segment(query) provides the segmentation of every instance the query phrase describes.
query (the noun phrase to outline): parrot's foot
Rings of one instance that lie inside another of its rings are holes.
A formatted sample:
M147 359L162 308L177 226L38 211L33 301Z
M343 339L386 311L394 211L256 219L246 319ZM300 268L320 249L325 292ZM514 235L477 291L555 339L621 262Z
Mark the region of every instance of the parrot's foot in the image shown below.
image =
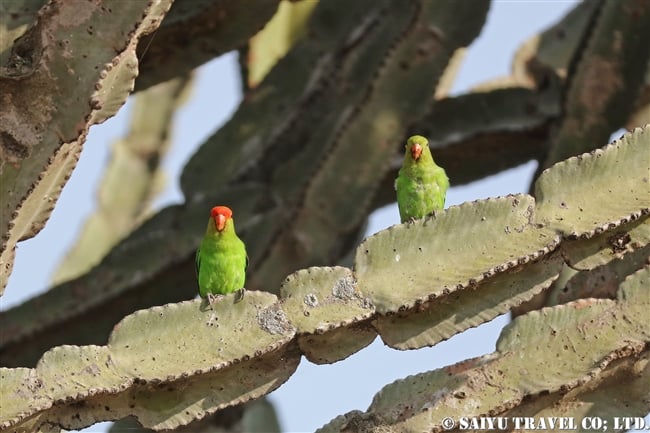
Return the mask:
M414 217L410 217L407 221L408 224L412 224L416 222L417 220L418 219Z
M236 291L234 303L237 303L243 300L244 298L246 289L244 288L242 288Z
M217 295L210 293L207 294L207 299L209 304L213 310L215 309L215 305L225 297L222 295Z

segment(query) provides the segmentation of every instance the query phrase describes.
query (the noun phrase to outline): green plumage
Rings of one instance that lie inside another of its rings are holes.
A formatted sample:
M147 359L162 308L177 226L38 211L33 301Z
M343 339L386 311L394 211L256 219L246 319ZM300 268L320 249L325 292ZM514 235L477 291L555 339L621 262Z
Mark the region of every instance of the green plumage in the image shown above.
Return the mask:
M436 165L432 157L426 138L417 135L409 138L405 147L405 154L402 167L395 182L395 186L401 222L421 218L435 210L444 209L446 193L449 186L449 180L444 169ZM418 158L414 159L413 146L420 148L421 152Z
M212 216L209 220L205 235L196 254L196 271L200 296L206 298L209 294L216 295L222 295L231 293L244 288L247 263L247 256L244 244L236 234L233 220L229 216L226 220L223 231L217 231L215 220Z

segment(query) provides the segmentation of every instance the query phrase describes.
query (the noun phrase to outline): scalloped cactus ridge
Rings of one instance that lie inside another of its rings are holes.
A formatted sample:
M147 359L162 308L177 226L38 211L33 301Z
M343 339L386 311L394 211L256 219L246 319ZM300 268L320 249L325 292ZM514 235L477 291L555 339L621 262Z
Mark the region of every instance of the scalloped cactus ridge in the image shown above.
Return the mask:
M100 420L120 418L133 413L147 427L161 429L182 425L228 405L264 395L288 379L297 366L304 344L299 339L314 336L342 338L335 333L355 332L361 326L376 332L372 320L382 317L374 310L386 293L359 290L367 286L372 267L377 271L387 264L386 259L364 264L365 273L352 274L347 268L310 268L290 275L283 286L281 300L269 293L248 292L243 302L234 305L232 296L219 303L213 312L199 299L140 311L124 318L115 328L107 346L62 346L46 352L35 369L0 369L2 393L15 397L3 403L1 427L19 431L37 428L40 423L55 422L68 428L79 428ZM641 354L650 337L650 327L643 318L648 306L647 286L650 270L648 266L624 279L617 300L583 300L530 313L515 320L503 332L495 354L471 362L461 369L469 377L487 377L525 362L513 354L528 352L529 339L540 339L549 347L535 350L558 351L559 347L573 344L575 359L561 359L565 367L552 385L540 375L544 369L534 369L537 374L509 377L507 404L496 407L501 410L513 409L524 396L578 387L592 380L614 360ZM549 240L544 223L538 221L534 199L526 196L513 196L485 200L450 208L414 223L399 225L372 236L357 249L362 256L379 248L394 262L394 252L378 239L392 239L401 231L446 227L445 215L456 215L460 223L466 218L492 217L496 227L525 236L528 229ZM516 272L521 278L515 290L507 284L500 286L514 297L527 288L541 283L545 286L554 278L539 277L535 261L543 250L546 258L552 250L534 246L526 253L521 250L510 260L497 254L484 262L485 280L477 279L476 272L469 268L463 283L449 289L451 294L472 290L478 295L495 280ZM557 178L555 171L569 173L577 185L589 185L580 178L594 176L593 163L605 160L603 177L637 156L625 148L647 143L647 129L634 131L611 145L551 167L544 175ZM415 291L403 303L383 304L383 314L420 312L440 306ZM603 227L599 219L579 233L563 229L567 218L574 218L577 224L583 224L579 213L564 213L564 205L556 211L565 218L562 225L552 225L561 239L587 240ZM441 394L425 412L429 419L449 401L472 392L457 375L445 374L455 390ZM634 207L646 202L627 198L628 208L616 207L621 212L612 219L613 226L637 218L647 219L648 207ZM383 410L378 422L395 423L392 413L406 410L383 390L368 411L374 412L382 400L397 409ZM631 190L623 183L611 186L621 195L644 195L643 182ZM494 399L484 397L482 407L463 408L463 414L494 410ZM404 282L418 274L419 259L413 259L413 275L402 273ZM189 395L198 402L182 411L177 410ZM417 425L423 418L415 415L406 418L407 425ZM345 419L369 422L357 411ZM597 328L586 333L579 324L589 322ZM568 334L555 338L552 330L560 327ZM86 400L98 402L81 409L76 403ZM484 256L485 251L472 249L475 260ZM589 342L593 337L608 342L600 346ZM488 236L503 236L487 225ZM544 219L554 215L545 203ZM216 390L224 393L219 397L204 398ZM627 318L624 326L614 319L623 315ZM61 379L72 370L78 377ZM548 328L550 333L539 333L540 326ZM621 328L629 338L620 340ZM218 385L228 378L228 388ZM552 244L561 249L565 241ZM453 301L443 307L454 309ZM618 331L606 333L614 325ZM447 366L447 372L459 369ZM435 239L425 246L435 246ZM564 204L572 206L571 198Z
M13 264L16 242L32 237L44 227L60 193L75 165L90 125L103 122L122 106L133 87L138 65L136 46L142 36L155 30L171 5L172 0L156 0L149 2L136 1L124 3L129 7L111 8L96 4L87 8L85 14L79 14L75 3L48 4L39 10L37 22L15 42L8 63L0 69L0 85L7 100L20 101L39 101L32 105L38 109L31 111L15 104L4 104L0 112L1 158L0 182L3 200L0 230L2 241L0 248L0 295L5 289ZM101 33L103 38L96 38L95 33Z
M354 411L336 418L317 431L321 433L382 429L402 431L444 431L443 419L450 418L456 422L461 418L488 416L502 416L518 409L525 397L523 415L539 417L538 409L549 408L570 390L579 392L594 391L590 387L621 362L630 364L629 369L637 372L627 376L619 391L632 388L634 392L615 402L616 410L597 414L609 417L608 422L613 425L612 416L638 416L644 405L634 398L647 399L647 391L642 387L650 378L647 344L650 340L650 326L643 322L643 314L650 306L647 290L650 274L650 266L630 276L622 283L617 300L587 299L531 312L516 319L503 330L494 353L435 370L400 379L386 386L376 394L367 412ZM582 405L579 394L552 408L550 414L557 416L558 410L568 416L584 413L584 406L591 407L591 399L586 399ZM618 318L622 314L635 320L623 324ZM562 357L544 355L562 353ZM626 335L626 339L620 339L621 331ZM636 379L630 385L630 376ZM548 395L553 398L544 402ZM601 399L599 407L605 406Z

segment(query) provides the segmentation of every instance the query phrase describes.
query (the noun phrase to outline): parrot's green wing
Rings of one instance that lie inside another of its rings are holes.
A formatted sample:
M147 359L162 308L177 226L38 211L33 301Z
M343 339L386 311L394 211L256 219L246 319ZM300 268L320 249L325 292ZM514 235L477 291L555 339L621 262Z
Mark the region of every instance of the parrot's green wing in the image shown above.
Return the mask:
M197 281L197 285L198 283L199 275L201 260L200 249L201 248L197 249L195 256L195 270Z

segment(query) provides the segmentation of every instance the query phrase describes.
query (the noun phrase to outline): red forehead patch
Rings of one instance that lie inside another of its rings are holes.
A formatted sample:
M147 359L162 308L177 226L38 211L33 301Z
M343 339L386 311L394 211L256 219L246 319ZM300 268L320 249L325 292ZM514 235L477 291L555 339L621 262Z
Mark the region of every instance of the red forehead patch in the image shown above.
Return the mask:
M226 219L230 219L232 217L232 213L231 209L225 206L216 206L212 208L211 213L211 217L214 218L218 215L223 215Z

